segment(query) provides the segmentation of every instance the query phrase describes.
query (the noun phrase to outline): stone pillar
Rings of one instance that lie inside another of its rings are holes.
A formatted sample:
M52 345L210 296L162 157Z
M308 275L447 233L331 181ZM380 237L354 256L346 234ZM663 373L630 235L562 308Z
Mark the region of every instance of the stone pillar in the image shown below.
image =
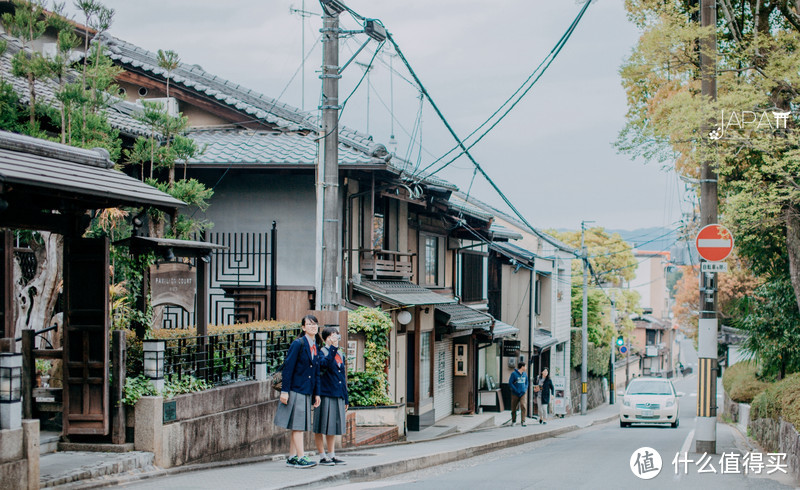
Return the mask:
M154 454L154 465L161 467L165 467L166 463L163 451L163 397L141 397L135 405L135 431L134 446L135 450L151 452Z
M24 456L27 460L27 490L37 490L41 487L39 486L40 478L40 433L39 420L35 419L31 420L27 419L22 421L23 436Z

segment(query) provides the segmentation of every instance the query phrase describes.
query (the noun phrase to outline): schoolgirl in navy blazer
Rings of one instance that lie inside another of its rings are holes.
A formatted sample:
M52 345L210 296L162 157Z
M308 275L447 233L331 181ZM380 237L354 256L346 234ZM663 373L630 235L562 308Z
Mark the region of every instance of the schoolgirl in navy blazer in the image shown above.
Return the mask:
M349 405L349 400L347 386L347 375L346 366L338 352L338 347L331 345L328 347L328 355L324 356L320 355L320 372L319 395L324 396L338 398L343 398L345 405ZM337 356L340 357L337 363Z
M319 366L315 356L312 357L311 345L305 335L300 338L293 341L286 356L282 372L282 387L281 392L288 393L292 391L307 395L320 395L317 391L318 386ZM314 345L314 351L316 351L316 345Z

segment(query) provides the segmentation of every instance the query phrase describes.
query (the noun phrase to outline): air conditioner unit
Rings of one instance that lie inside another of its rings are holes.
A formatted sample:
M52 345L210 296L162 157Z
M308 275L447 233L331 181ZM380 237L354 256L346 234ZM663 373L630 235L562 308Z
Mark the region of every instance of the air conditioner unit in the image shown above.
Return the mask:
M654 357L658 356L658 348L655 346L647 346L646 349L646 356L649 357Z
M146 102L152 104L158 104L169 116L176 117L179 115L178 102L176 98L172 97L164 97L158 98L137 99L136 103L140 105L144 105L143 102Z

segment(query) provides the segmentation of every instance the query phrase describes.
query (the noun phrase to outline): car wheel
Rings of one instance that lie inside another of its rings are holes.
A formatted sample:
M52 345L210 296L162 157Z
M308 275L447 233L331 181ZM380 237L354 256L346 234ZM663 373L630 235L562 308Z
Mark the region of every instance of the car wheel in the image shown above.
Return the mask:
M626 422L624 422L620 420L620 427L622 428L626 428L630 426L630 423Z
M679 426L679 419L676 419L671 425L672 428L678 428Z

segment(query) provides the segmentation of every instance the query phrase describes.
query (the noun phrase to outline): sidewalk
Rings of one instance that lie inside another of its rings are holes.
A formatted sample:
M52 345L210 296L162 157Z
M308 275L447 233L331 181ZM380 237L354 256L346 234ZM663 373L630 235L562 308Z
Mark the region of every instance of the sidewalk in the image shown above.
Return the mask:
M573 415L561 419L552 417L545 426L530 418L527 427L502 425L510 422L510 412L476 414L471 416L449 416L434 426L419 432L410 432L407 441L383 446L370 446L338 451L337 456L347 461L347 465L306 469L286 467L283 457L255 458L198 465L191 465L163 470L158 469L134 474L112 475L91 480L76 481L56 488L91 488L128 483L138 488L163 488L165 483L159 477L170 476L169 486L174 489L183 488L293 488L382 478L444 464L555 436L616 419L618 415L618 407L605 404L584 415ZM75 458L76 467L88 463L86 452Z

